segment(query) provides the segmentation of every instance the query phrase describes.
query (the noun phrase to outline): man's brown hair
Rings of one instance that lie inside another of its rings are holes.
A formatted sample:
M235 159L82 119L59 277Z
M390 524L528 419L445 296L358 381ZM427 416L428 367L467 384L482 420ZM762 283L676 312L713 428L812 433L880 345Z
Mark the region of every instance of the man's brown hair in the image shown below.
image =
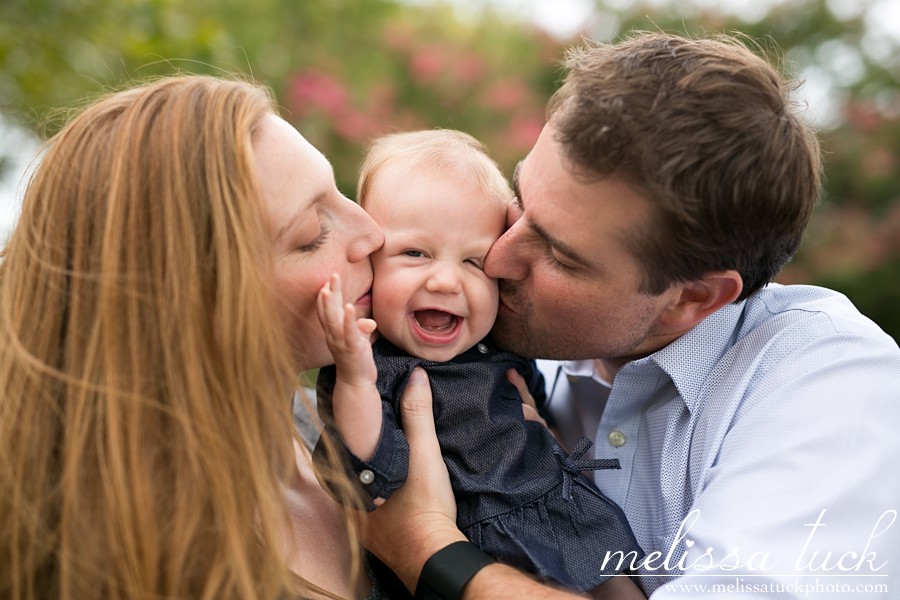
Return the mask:
M805 123L791 94L796 86L737 38L689 39L663 33L642 33L616 44L587 44L569 51L565 61L566 79L549 104L549 116L574 172L589 179L613 177L625 180L652 203L652 215L644 231L633 232L627 242L645 267L642 291L658 295L674 282L697 279L707 272L735 269L744 280L741 300L769 282L795 253L819 193L821 164L818 143L811 127Z

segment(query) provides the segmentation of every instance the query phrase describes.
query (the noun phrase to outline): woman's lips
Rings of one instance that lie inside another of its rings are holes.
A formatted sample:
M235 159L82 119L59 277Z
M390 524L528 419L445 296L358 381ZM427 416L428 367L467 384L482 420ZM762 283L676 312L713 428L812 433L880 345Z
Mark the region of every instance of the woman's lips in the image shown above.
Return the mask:
M356 306L371 306L372 302L372 298L371 289L357 299L355 303Z
M372 314L372 298L371 289L356 300L354 304L358 318L371 318Z

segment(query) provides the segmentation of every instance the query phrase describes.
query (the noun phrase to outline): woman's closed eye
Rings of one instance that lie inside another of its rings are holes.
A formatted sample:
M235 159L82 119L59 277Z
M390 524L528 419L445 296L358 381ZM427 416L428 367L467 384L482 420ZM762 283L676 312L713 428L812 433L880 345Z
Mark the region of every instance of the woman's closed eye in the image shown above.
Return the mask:
M306 253L313 252L321 247L328 239L331 232L327 226L323 225L315 239L308 243L297 247L297 251Z

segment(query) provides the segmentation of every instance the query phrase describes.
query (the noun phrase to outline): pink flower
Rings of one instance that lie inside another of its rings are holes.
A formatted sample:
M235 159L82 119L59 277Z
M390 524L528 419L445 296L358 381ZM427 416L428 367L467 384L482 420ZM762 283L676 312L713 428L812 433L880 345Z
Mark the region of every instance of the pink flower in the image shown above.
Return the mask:
M853 128L868 132L878 130L883 120L875 106L868 102L862 101L854 101L846 106L845 113L847 121Z
M289 87L288 98L292 107L301 114L306 114L311 109L321 109L333 116L349 105L349 95L346 89L338 79L330 75L313 70L299 73L294 77Z
M510 145L521 150L530 150L537 140L544 125L544 120L541 115L533 114L519 115L514 117L508 127L504 137L508 140Z
M485 91L482 97L482 101L486 107L501 110L507 110L520 107L531 100L531 92L525 84L520 78L510 76L498 80L492 83Z
M865 174L871 177L888 177L897 170L897 159L892 150L884 145L879 145L870 149L862 156L861 165Z
M453 68L454 76L461 84L471 85L479 81L482 77L486 69L484 60L478 55L472 53L468 53L463 55L454 63Z
M337 134L342 138L349 142L358 144L366 141L372 137L375 132L375 124L364 114L349 107L341 114L335 116L332 124Z
M396 109L395 105L396 99L396 88L390 83L385 82L373 85L369 90L367 96L367 101L368 111L372 116L383 117L389 117Z
M410 69L414 79L420 84L430 84L437 80L440 75L446 68L446 62L444 54L441 50L433 46L427 46L417 50L410 59Z

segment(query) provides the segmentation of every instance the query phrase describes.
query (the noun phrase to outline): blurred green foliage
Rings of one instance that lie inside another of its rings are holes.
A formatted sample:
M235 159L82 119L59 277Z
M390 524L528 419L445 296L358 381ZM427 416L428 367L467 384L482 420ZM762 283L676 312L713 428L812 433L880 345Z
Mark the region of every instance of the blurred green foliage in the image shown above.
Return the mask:
M357 166L367 142L374 136L392 130L440 126L467 130L483 141L508 174L533 143L543 123L545 103L560 79L557 63L573 40L558 40L534 26L484 8L460 14L445 3L407 5L396 0L178 0L4 0L0 5L0 112L46 136L63 124L55 108L75 106L95 95L147 77L177 72L249 74L273 88L286 116L333 161L342 191L353 196ZM765 16L748 20L687 2L629 3L597 0L594 15L581 35L610 40L636 29L661 29L698 34L741 31L781 62L787 72L831 85L832 112L821 128L827 176L824 197L799 254L778 280L789 282L822 283L843 291L898 340L900 330L900 178L900 55L897 38L881 37L866 26L865 9L871 2L843 3L826 0L775 1Z

